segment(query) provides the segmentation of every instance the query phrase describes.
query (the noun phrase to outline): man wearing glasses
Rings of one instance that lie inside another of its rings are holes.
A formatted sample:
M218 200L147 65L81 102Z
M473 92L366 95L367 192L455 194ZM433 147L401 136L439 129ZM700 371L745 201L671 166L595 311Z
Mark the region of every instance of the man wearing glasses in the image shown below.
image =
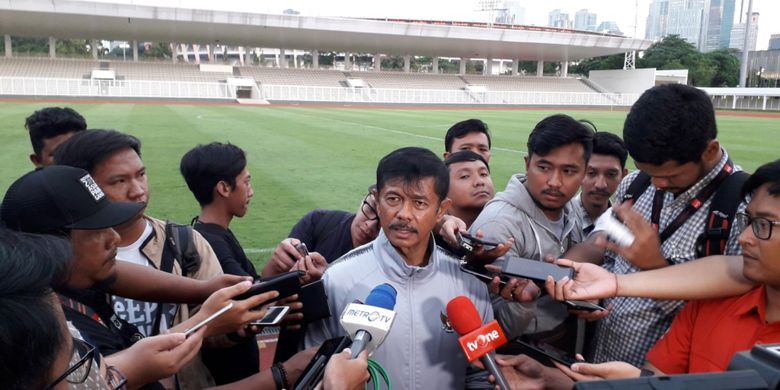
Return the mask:
M302 256L297 248L302 242L310 252L319 252L329 264L353 249L374 240L377 236L380 228L376 209L376 202L371 191L376 187L372 185L355 213L337 210L314 209L297 222L286 239L280 242L262 273L263 277L289 271Z
M549 291L559 299L595 299L611 296L630 296L663 299L701 299L689 302L675 318L669 330L646 355L645 374L663 375L725 371L735 352L751 349L754 344L770 344L780 342L780 234L777 230L780 223L780 160L760 166L741 189L743 194L753 194L745 212L737 214L734 227L743 253L741 257L716 256L656 270L624 275L610 273L595 265L560 260L558 264L574 266L576 273L575 279L559 285ZM575 379L615 379L641 376L642 370L626 362L613 361L600 364L577 364L570 370L562 369ZM740 291L741 295L717 299L702 299L721 297ZM740 259L740 267L732 267L735 263L731 259Z

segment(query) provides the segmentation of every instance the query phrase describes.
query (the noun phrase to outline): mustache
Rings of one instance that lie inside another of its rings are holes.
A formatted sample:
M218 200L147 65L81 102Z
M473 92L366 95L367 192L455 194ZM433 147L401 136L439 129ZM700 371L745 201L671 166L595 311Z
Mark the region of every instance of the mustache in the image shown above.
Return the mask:
M600 195L606 197L612 196L611 195L608 191L604 191L596 190L595 191L591 191L587 193L590 195Z
M389 225L389 229L394 230L404 230L415 233L418 233L417 229L406 224L402 223L392 223Z
M557 196L561 197L565 195L561 192L557 190L549 189L545 190L544 189L542 193L548 195Z

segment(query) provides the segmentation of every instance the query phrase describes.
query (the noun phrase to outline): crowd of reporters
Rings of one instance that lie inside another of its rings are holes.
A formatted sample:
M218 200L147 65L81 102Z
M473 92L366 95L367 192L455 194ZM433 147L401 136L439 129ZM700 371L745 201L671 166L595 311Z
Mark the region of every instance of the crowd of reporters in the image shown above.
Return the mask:
M558 114L541 119L529 134L523 172L512 175L504 191L495 193L490 172L492 141L487 125L476 118L456 123L445 134L443 160L427 149L412 146L393 151L378 160L375 180L364 194L355 194L356 212L316 209L301 217L258 272L229 226L247 213L253 194L247 154L237 145L217 143L195 146L182 157L179 170L202 212L185 226L146 215L151 193L138 138L115 130L87 129L86 120L72 109L51 107L34 112L25 122L33 148L30 159L37 169L21 176L7 189L0 211L0 268L5 276L0 289L1 388L291 388L319 362L326 366L315 382L326 389L357 388L381 378L398 388L570 388L581 381L728 370L733 355L757 344L780 342L777 254L779 235L771 235L780 213L780 160L763 165L752 175L744 174L717 139L716 116L708 96L695 88L668 84L647 90L629 111L621 137L598 130L592 122ZM287 306L271 368L261 371L257 335L270 306ZM532 260L532 267L572 267L568 278L535 277L528 271L511 271L513 262ZM276 275L295 279L295 293L272 290L256 294L246 292ZM324 346L345 335L353 338L353 350L322 357ZM604 220L617 217L631 234L630 243L620 242ZM492 331L496 341L473 350L469 337ZM368 301L382 290L393 297L386 307ZM358 317L362 312L388 323L377 327ZM629 173L626 165L629 154L639 170Z

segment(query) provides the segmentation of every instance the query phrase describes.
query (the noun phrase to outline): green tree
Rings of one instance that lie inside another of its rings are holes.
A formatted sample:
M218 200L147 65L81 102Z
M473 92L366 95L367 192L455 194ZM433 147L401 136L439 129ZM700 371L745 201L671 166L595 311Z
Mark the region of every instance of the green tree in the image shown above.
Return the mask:
M12 38L12 44L15 55L16 54L37 55L48 54L49 49L48 44L48 40L45 38L14 37L13 37Z
M712 80L711 85L714 87L736 87L739 83L739 72L740 62L737 56L739 52L735 49L721 49L704 54L716 67L716 72Z
M624 64L625 54L616 54L614 55L590 58L581 61L577 64L569 68L570 72L587 76L591 70L607 70L622 69Z
M703 87L707 87L712 85L718 71L719 66L718 62L697 51L695 47L690 43L676 35L671 35L666 37L662 40L652 45L637 62L638 68L655 68L663 70L676 69L688 69L688 83L692 85Z

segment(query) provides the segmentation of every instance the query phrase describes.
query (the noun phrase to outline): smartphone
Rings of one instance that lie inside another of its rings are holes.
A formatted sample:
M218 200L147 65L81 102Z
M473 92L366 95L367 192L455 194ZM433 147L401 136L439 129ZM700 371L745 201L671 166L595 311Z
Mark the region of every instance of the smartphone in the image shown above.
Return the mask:
M285 298L299 293L301 289L299 277L306 274L302 271L293 271L265 278L256 280L249 290L235 297L234 300L243 300L259 294L274 290L279 292L279 296L273 300Z
M294 385L294 390L305 390L314 389L321 380L324 375L324 369L331 356L335 353L339 353L349 346L352 342L350 338L346 336L342 336L326 340L320 347L312 359L299 377L298 381Z
M525 354L546 366L551 367L556 367L552 362L554 361L569 367L573 364L582 361L578 360L573 356L562 351L543 342L535 342L520 339L515 341L520 345L519 352Z
M486 269L483 265L477 265L471 264L463 260L460 264L460 269L464 272L474 276L483 281L487 283L492 282L494 276L499 276L500 280L499 284L501 288L505 287L508 282L510 278L505 275L501 274L495 274Z
M591 302L586 301L574 300L566 300L562 302L567 305L569 309L574 310L580 310L592 312L602 310L606 310L605 308Z
M188 336L196 331L211 321L218 317L232 308L235 303L231 302L224 307L202 321L184 331L184 336Z
M309 256L309 252L305 243L301 242L295 246L296 249L302 257L304 257Z
M283 319L284 315L291 309L287 306L270 306L265 316L257 321L250 322L251 325L266 326L274 326L278 324Z
M482 240L475 237L465 232L458 232L457 234L458 236L459 246L463 249L469 252L473 252L477 247L495 247L500 244Z
M542 261L522 258L514 256L506 258L502 268L502 273L515 277L519 277L533 280L539 282L545 282L548 276L552 276L556 282L565 277L572 279L574 275L574 269L569 267L563 267Z

